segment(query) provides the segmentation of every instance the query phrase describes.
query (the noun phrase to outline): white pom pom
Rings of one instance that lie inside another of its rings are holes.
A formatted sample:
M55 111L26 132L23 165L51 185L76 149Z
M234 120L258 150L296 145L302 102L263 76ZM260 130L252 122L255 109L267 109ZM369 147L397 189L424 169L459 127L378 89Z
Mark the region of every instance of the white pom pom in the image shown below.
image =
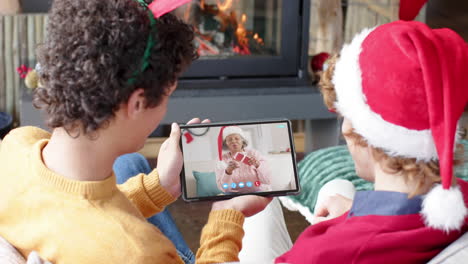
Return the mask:
M458 186L456 187L452 187L448 190L443 189L442 185L439 184L431 190L426 196L423 201L421 213L427 226L447 232L454 230L460 230L463 224L464 220L468 213L462 194Z

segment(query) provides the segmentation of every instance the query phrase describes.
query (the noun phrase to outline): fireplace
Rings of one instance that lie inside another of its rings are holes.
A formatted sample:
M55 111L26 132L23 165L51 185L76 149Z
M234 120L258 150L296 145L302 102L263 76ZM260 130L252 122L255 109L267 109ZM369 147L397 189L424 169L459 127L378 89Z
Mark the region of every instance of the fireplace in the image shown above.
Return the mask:
M335 116L324 107L321 95L308 79L307 68L307 51L308 45L310 0L195 0L173 12L194 26L197 35L196 39L200 57L181 78L177 89L172 95L168 105L167 113L161 124L167 125L173 122L185 123L193 117L210 118L213 122L220 121L284 118L295 120L311 120L306 127L306 141L311 141L307 145L328 145L337 138L338 131ZM21 97L20 124L44 127L42 114L33 108L31 94L23 93ZM40 15L28 15L28 21L32 21L33 30L42 29L46 14Z
M299 0L195 0L174 11L174 14L193 26L196 34L195 40L200 58L182 75L180 87L224 87L263 86L267 87L273 84L293 85L303 83L307 77L307 70L306 66L307 54L308 17L302 14L308 14L309 1Z

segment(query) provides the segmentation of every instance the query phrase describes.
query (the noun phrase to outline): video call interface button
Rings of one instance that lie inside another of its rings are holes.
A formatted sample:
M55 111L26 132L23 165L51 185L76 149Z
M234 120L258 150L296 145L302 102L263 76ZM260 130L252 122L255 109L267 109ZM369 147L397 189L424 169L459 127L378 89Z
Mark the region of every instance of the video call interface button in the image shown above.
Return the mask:
M228 189L229 187L233 189L239 187L237 188L251 187L255 186L258 187L262 184L260 183L262 182L258 181L253 182L250 181L246 182L241 182L237 183L233 182L231 184L225 183L222 184L222 188L224 189Z

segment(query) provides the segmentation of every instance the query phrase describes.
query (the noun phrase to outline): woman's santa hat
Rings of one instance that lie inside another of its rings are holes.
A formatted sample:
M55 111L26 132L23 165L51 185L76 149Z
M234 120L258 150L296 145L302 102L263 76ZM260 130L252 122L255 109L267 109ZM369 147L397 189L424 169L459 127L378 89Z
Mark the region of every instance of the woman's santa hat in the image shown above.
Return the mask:
M238 134L243 138L245 139L245 135L243 131L240 127L236 126L224 126L222 127L221 128L218 137L218 149L219 159L221 162L222 158L222 154L223 142L226 138L228 136L232 134Z
M468 212L459 187L452 185L454 151L457 123L463 112L468 100L468 46L460 36L448 29L431 29L422 23L397 21L364 31L355 37L350 44L343 47L336 65L333 80L337 96L336 108L345 117L350 120L356 132L365 138L370 145L384 150L388 155L415 159L426 162L439 159L442 186L439 184L425 196L421 212L428 226L447 231L460 229Z

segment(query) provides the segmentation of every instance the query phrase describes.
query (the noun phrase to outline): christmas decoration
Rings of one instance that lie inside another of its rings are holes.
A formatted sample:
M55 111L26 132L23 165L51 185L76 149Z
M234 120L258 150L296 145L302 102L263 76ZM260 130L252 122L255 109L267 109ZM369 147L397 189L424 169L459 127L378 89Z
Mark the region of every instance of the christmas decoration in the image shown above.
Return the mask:
M461 37L450 29L430 29L425 23L398 21L369 30L365 30L344 47L336 64L333 81L337 96L336 110L351 122L355 131L366 139L369 145L383 149L388 155L414 159L425 162L435 160L439 161L442 184L435 187L425 197L421 213L428 226L446 231L459 229L468 213L459 188L452 185L454 152L457 123L463 112L468 101L468 79L465 72L468 67L468 47Z

